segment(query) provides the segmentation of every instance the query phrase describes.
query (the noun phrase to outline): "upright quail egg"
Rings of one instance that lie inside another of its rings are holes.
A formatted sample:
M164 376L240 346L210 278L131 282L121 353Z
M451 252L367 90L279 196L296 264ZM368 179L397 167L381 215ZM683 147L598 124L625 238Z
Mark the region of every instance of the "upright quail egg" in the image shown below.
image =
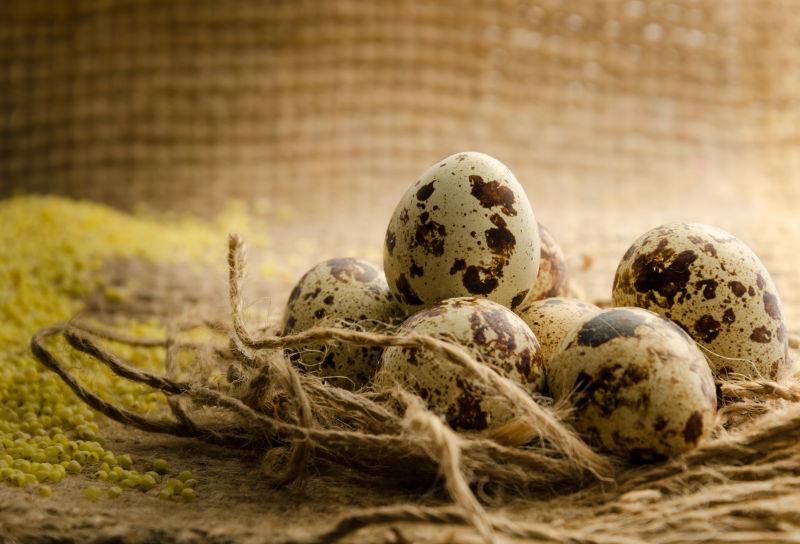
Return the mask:
M771 277L757 256L741 241L721 229L697 223L676 223L655 228L636 240L625 254L616 272L613 289L614 304L618 306L637 306L652 310L676 322L707 350L706 355L716 375L736 372L750 377L763 376L775 379L789 372L787 334L780 300Z
M555 297L532 302L516 312L531 329L540 343L546 370L553 354L565 336L589 317L599 312L600 308L594 305L576 299Z
M387 286L384 273L369 263L351 258L338 258L325 261L315 266L305 274L291 292L283 315L282 330L284 335L303 331L318 324L323 320L341 321L370 328L380 323L397 324L402 318L402 311ZM364 386L374 374L382 352L379 347L361 347L339 344L327 348L315 343L303 347L292 354L294 360L310 371L328 379L333 384L348 388Z
M525 303L553 297L562 297L567 295L568 288L567 283L567 270L565 257L559 245L549 230L542 225L538 223L539 234L541 242L541 257L539 269L535 284L525 299Z
M433 165L410 187L397 205L386 232L384 248L384 266L390 289L405 306L407 311L412 312L448 298L463 296L487 298L513 309L521 303L534 283L539 269L541 245L535 216L523 189L511 171L499 161L483 153L467 152L450 156Z
M712 430L716 408L715 384L707 361L692 339L674 323L654 313L638 308L614 308L596 313L575 329L562 341L550 363L548 382L555 399L572 398L576 429L592 441L600 443L610 450L633 461L647 461L664 459L695 447Z
M502 375L521 384L523 388L532 393L540 391L544 383L541 352L538 342L526 324L510 310L490 300L467 297L444 300L411 316L401 326L401 331L439 336L460 344L479 361L489 364ZM425 349L390 347L384 351L375 381L377 387L391 387L397 383L421 396L433 411L443 416L453 429L483 431L513 419L513 410L508 401L467 375L467 371L461 367L437 357Z

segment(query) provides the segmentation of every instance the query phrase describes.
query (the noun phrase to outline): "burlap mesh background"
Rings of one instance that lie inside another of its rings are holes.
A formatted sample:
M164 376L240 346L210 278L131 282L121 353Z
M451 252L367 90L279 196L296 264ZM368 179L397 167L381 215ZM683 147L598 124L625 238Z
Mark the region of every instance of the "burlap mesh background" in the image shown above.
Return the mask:
M528 190L540 219L563 240L568 256L591 250L598 262L613 262L639 231L669 218L715 222L747 239L769 263L789 299L798 291L788 276L794 265L773 241L797 238L791 212L800 195L794 172L800 167L800 43L800 3L745 0L680 2L604 1L405 2L109 1L8 1L0 4L0 195L16 191L55 192L97 199L125 207L143 201L160 208L213 211L229 197L263 198L295 205L303 225L321 225L311 233L327 245L348 238L378 248L386 219L401 191L428 165L451 152L472 148L485 151L508 163ZM596 274L585 280L592 295L605 297L609 279Z
M743 0L662 2L633 0L535 1L208 1L0 1L0 197L19 191L67 194L129 207L140 201L160 209L208 213L230 198L264 198L296 208L296 227L333 252L347 242L379 249L386 219L399 195L429 163L464 148L489 152L508 164L529 192L538 217L556 232L572 264L589 255L594 264L584 271L577 265L574 274L592 298L607 298L613 268L628 243L646 229L669 219L692 219L719 224L747 240L766 261L782 292L790 328L800 322L800 223L794 210L800 202L800 36L800 1Z

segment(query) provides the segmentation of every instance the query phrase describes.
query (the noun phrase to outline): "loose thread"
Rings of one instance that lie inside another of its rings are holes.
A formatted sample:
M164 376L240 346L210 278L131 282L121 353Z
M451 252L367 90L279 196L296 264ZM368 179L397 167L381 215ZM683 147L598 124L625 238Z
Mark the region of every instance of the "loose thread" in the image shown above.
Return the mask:
M469 485L462 472L461 457L461 440L455 432L444 424L442 420L430 412L423 406L418 398L406 393L400 393L406 405L406 415L405 426L409 429L421 431L431 439L431 444L435 448L432 453L441 468L449 494L453 501L463 509L466 518L488 544L495 544L497 539L487 514L470 489Z
M554 488L581 484L587 472L605 480L615 471L610 460L592 451L563 421L562 408L540 405L519 387L473 357L461 347L436 337L412 334L400 335L321 326L289 336L253 335L247 330L243 315L242 283L244 278L245 250L242 239L234 235L229 239L229 291L232 327L205 320L205 326L230 335L230 347L213 346L218 362L232 361L242 381L224 390L201 380L189 381L178 379L175 358L178 349L207 349L209 344L180 342L176 336L181 327L170 326L165 339L139 339L79 320L42 329L30 340L33 354L53 371L88 405L116 420L147 431L194 438L231 447L268 448L291 446L290 457L280 482L285 484L301 478L312 454L366 471L384 473L409 467L427 477L440 470L457 510L412 508L376 509L347 518L315 541L332 542L370 524L410 521L472 525L486 542L495 542L498 534L549 541L603 542L603 536L547 530L544 526L512 524L487 514L468 484L487 481L519 490L529 485L552 494ZM414 398L401 396L407 406L404 419L390 409L389 392L350 392L327 385L318 378L300 373L280 352L285 348L296 348L312 342L342 342L360 346L408 347L430 350L437 358L457 365L512 403L523 419L493 437L510 441L503 444L491 438L455 433ZM684 474L691 474L716 463L740 463L768 456L773 449L800 439L800 404L752 420L751 415L772 405L754 400L800 401L800 383L762 380L724 381L719 385L724 396L739 401L725 407L751 421L737 432L721 436L664 465L619 474L617 480L621 491ZM147 417L116 406L84 388L45 345L47 339L61 334L73 348L93 357L118 375L165 393L174 420ZM145 348L165 348L165 376L137 368L96 342L93 337ZM188 397L196 407L217 409L208 421L194 418L179 401ZM540 447L521 448L512 436L543 439ZM800 343L795 334L788 339L794 350ZM376 467L375 458L390 460Z
M500 375L490 367L478 362L459 346L431 336L414 334L394 335L327 327L313 328L291 336L266 336L256 339L252 338L245 328L241 314L243 303L241 297L245 249L243 241L238 235L232 234L229 238L228 260L230 269L230 296L233 314L233 327L237 337L251 349L273 349L302 346L310 341L322 342L336 340L359 346L382 346L415 347L429 350L439 357L464 369L480 381L489 385L512 403L520 413L520 417L528 417L531 428L537 431L538 436L551 442L555 448L563 452L567 460L583 470L587 470L600 479L606 478L613 472L607 460L593 451L570 429L565 426L551 411L535 402L523 389Z
M233 326L233 333L240 342L246 345L252 343L251 337L244 323L242 314L243 308L242 288L244 277L245 246L240 237L234 234L230 236L229 247L229 301L231 309ZM272 364L284 381L290 394L296 405L300 418L300 423L303 427L310 428L314 423L312 409L308 396L300 381L297 371L283 357L271 359ZM285 474L278 477L278 485L286 485L301 477L310 457L311 445L307 439L293 440L290 458ZM262 357L258 362L257 367L271 362ZM261 396L261 391L253 391L257 398ZM262 382L266 388L267 380Z

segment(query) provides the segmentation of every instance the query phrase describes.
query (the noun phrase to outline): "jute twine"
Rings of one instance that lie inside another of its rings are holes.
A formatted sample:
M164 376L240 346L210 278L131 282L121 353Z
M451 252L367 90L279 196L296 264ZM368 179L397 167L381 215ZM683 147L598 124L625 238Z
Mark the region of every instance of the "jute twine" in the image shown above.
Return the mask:
M317 458L398 480L442 481L454 505L442 507L403 505L369 509L346 516L331 529L305 542L334 542L369 525L405 522L472 526L484 542L497 542L500 535L551 542L639 542L605 526L566 530L540 523L518 523L488 512L474 490L525 497L579 497L611 488L646 501L677 486L679 481L732 478L750 480L772 478L777 485L800 464L800 455L791 448L800 434L800 383L734 379L718 383L723 400L713 438L680 458L650 467L631 467L589 448L569 425L569 407L536 402L521 389L457 345L437 337L392 331L381 333L325 326L286 336L251 333L245 323L241 288L245 270L245 249L241 238L232 234L229 243L231 325L205 318L170 323L164 339L136 338L77 319L45 328L32 337L31 350L46 367L57 373L85 403L118 422L150 432L187 437L244 450L264 452L263 472L278 485L301 485L310 461ZM388 390L367 389L352 392L329 385L313 375L299 372L284 355L284 349L303 346L311 341L381 347L398 346L430 350L441 360L460 366L466 374L506 399L521 417L490 436L454 432L416 396L396 386ZM91 356L118 375L165 393L172 417L145 416L123 408L91 391L53 354L51 337L62 335L72 348ZM165 349L165 374L161 375L136 368L105 347L105 340L142 347ZM182 378L176 355L183 350L195 354L191 379ZM219 335L207 341L184 341L183 332L201 327ZM215 380L210 369L226 369L227 380ZM693 508L672 506L670 511L690 517ZM798 348L798 336L790 338L793 349Z

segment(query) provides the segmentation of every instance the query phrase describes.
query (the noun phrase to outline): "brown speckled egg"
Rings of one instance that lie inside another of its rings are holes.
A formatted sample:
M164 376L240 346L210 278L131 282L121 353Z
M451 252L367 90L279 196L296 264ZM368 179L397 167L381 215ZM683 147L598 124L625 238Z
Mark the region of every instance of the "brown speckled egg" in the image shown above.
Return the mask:
M402 318L402 311L387 286L384 274L377 268L369 263L351 258L338 258L325 261L315 266L304 275L292 291L287 302L282 321L283 334L297 333L326 321L333 326L337 321L358 325L366 329L373 328L380 323L397 324ZM333 346L309 345L291 355L292 359L309 371L326 378L332 384L350 389L364 386L374 375L382 350L376 346L371 348L338 344Z
M534 285L524 302L529 302L554 297L564 297L568 293L566 260L560 247L550 231L542 225L538 224L541 247L541 259L538 274Z
M625 254L617 269L613 289L614 304L618 306L639 306L656 312L676 322L701 345L716 375L734 372L750 377L762 376L775 379L789 372L787 334L780 301L775 285L761 261L744 243L725 231L708 225L675 223L655 228L636 240Z
M405 193L394 212L386 233L384 248L384 266L389 287L410 313L445 299L462 296L487 298L513 309L523 301L536 278L539 267L541 247L536 219L527 196L512 172L501 162L485 154L474 152L466 152L450 156L431 166Z
M569 397L574 407L574 426L589 440L635 462L661 460L694 448L710 431L714 425L716 406L715 384L708 363L694 341L674 323L658 315L640 308L613 308L596 314L572 331L562 342L550 362L548 384L555 399Z
M462 297L445 300L415 314L402 324L401 331L439 336L459 344L468 350L477 360L492 364L502 375L519 383L530 393L539 392L544 384L541 352L538 342L526 324L510 310L489 300L470 297ZM463 368L440 358L423 349L390 347L385 350L375 380L377 387L390 387L399 384L421 396L433 411L443 416L451 427L458 430L481 431L509 421L513 416L509 403L469 377Z
M535 301L525 306L516 312L530 328L540 343L545 364L545 369L549 365L549 361L560 343L570 332L589 317L599 312L600 308L592 304L575 299L554 297Z

